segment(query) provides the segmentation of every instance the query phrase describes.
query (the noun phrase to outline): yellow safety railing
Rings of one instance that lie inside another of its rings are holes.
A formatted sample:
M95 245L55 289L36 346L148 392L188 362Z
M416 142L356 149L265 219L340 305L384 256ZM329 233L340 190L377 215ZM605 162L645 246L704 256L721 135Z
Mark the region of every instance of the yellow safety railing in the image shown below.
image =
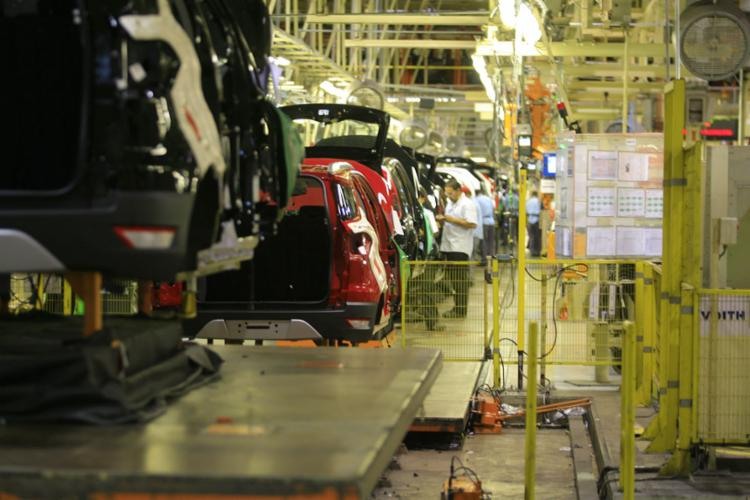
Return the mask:
M494 303L493 321L499 334L498 349L505 363L515 363L517 351L522 351L525 340L521 335L519 325L523 325L525 330L531 321L538 322L540 334L540 375L544 375L546 365L565 364L599 366L597 378L605 380L610 367L620 368L624 320L636 321L636 302L647 300L646 291L640 290L642 297L638 297L639 288L636 284L636 267L643 267L645 263L629 260L540 260L528 260L522 271L516 261L498 263L498 295ZM640 343L645 342L645 333ZM523 302L523 308L516 307Z
M460 361L481 361L489 350L490 312L490 284L485 281L485 269L476 262L435 261L409 261L402 264L401 337L403 346L436 348L441 350L445 360Z
M698 289L695 293L695 309L693 313L695 344L693 379L693 424L692 442L706 444L750 444L750 290Z
M36 273L20 273L11 275L11 296L10 307L11 311L19 313L31 310L40 310L54 314L69 315L76 313L76 297L67 281L60 274ZM108 280L107 285L102 291L102 305L104 314L111 315L130 315L138 313L138 290L137 281L119 280Z

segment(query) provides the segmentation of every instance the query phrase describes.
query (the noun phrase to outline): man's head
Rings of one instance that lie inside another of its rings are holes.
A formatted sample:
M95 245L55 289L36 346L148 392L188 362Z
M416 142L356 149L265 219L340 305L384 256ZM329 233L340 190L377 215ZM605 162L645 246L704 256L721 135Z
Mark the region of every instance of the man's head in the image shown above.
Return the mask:
M445 193L448 198L453 202L457 202L460 198L462 193L461 189L461 185L458 181L454 180L449 180L445 186Z
M532 190L534 191L531 191L531 197L538 197L538 192L536 190Z

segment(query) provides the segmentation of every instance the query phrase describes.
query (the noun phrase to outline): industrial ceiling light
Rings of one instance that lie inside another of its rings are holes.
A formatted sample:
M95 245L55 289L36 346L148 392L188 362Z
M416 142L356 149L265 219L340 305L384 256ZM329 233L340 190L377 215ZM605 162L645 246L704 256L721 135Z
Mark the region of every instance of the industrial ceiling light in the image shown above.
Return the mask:
M496 90L487 70L486 62L483 56L475 53L471 56L472 58L473 67L479 76L488 97L490 101L494 103L497 98Z
M523 43L533 45L537 43L541 38L542 33L537 19L528 3L521 2L517 13L516 10L516 0L501 0L499 6L499 14L501 23L508 29L513 29L520 30L521 39Z
M325 92L339 99L344 99L347 97L347 93L345 90L338 87L332 82L329 80L325 80L319 84L319 88Z
M363 82L356 81L351 84L347 92L347 103L358 105L381 110L384 108L385 98L383 91L373 80L367 80Z

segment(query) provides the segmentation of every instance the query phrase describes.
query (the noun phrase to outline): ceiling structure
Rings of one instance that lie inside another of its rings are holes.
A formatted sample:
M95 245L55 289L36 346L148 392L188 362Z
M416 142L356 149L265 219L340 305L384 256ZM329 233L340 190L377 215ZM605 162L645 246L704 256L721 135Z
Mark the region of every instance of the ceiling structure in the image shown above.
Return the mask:
M402 122L412 117L421 119L445 137L458 136L473 156L488 157L485 133L492 125L492 104L472 62L472 54L482 55L501 86L503 100L519 93L521 83L537 75L552 91L556 102L565 102L572 119L583 123L586 131L600 131L624 116L648 117L647 130L659 127L660 100L664 85L675 72L673 44L665 44L674 14L674 0L526 0L544 29L541 40L533 46L514 45L514 30L502 27L495 0L266 0L275 26L273 54L287 59L291 63L284 68L283 99L287 101L316 101L344 96L354 82L369 81L376 83L387 97L386 110Z

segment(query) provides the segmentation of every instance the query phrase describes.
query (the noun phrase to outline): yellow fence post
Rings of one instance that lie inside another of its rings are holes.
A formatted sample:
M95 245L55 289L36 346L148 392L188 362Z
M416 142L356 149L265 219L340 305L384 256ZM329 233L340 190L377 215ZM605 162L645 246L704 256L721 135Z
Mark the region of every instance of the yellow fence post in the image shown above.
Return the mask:
M538 326L536 322L531 322L529 326L528 359L528 385L526 393L525 440L525 499L535 499L535 462L537 410L537 386L536 381L537 377L538 349Z
M490 346L490 339L487 333L490 329L490 309L487 305L487 301L490 297L489 296L487 282L484 275L491 267L489 269L486 265L482 270L482 308L484 311L484 322L483 326L484 334L484 350L485 354L489 352Z
M498 259L492 258L492 286L493 334L492 340L493 376L493 388L500 388L501 367L500 360L500 345L499 341L500 335L499 331L500 327L499 268Z
M674 451L677 435L677 422L679 399L680 372L679 363L679 333L680 315L684 233L683 226L684 193L686 184L682 132L685 125L685 81L681 79L669 82L665 89L664 166L664 212L663 225L664 229L662 257L664 264L662 295L661 334L664 338L665 369L666 375L662 381L665 393L661 394L658 421L658 428L648 450L652 452Z
M540 351L542 355L546 353L547 347L546 348L547 314L547 286L548 278L545 268L541 276L540 308ZM546 357L542 357L540 360L540 364L539 368L540 374L539 380L541 385L545 387L546 371Z
M621 396L621 428L620 451L620 486L625 500L634 500L635 448L635 438L634 434L635 416L636 353L636 332L634 324L627 320L624 324L625 330L625 336L623 340Z
M636 341L636 365L638 368L636 371L636 388L638 389L643 385L646 378L643 368L643 344L645 327L645 311L644 262L640 261L635 263L635 319ZM640 390L638 396L638 404L640 404Z
M69 283L61 276L62 293L62 297L63 305L62 314L67 316L73 314L74 308L74 301L75 299L71 288Z
M692 385L693 379L693 348L695 337L693 333L694 318L693 299L694 289L686 285L681 294L682 299L681 306L679 365L680 375L678 421L678 436L676 448L670 460L663 466L661 473L667 475L688 475L690 471L690 444L693 431L693 389Z
M640 370L642 374L637 390L637 403L642 406L647 406L651 403L654 363L653 359L655 334L654 330L655 324L654 309L655 305L654 294L654 288L653 267L651 263L645 262L642 267L643 285L639 296L637 291L636 304L640 299L642 303L640 316L636 313L636 319L640 327L642 341L638 347L641 357Z
M518 219L517 249L518 261L518 268L517 273L518 281L517 304L517 342L518 364L518 387L520 391L523 387L523 354L525 346L525 306L526 284L525 274L526 264L525 245L526 247L526 214L525 210L526 202L527 180L527 173L524 168L520 172Z

